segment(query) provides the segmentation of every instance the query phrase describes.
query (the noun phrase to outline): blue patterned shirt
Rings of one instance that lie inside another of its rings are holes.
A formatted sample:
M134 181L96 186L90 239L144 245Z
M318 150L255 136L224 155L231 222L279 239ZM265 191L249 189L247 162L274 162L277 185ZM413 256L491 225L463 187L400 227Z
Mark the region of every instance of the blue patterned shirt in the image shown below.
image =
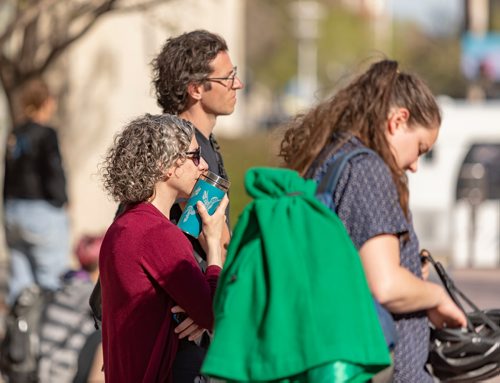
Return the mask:
M357 155L349 161L340 177L337 187L334 193L334 200L338 215L343 222L353 242L358 250L371 238L381 234L394 234L399 237L400 247L400 264L421 279L421 266L419 254L419 243L413 227L411 217L407 220L400 205L396 187L389 168L376 153ZM429 326L425 310L413 313L393 315L398 333L398 340L394 353L394 383L433 383L433 378L424 370L429 350ZM357 138L352 138L320 164L314 163L308 173L319 183L339 152L348 152L364 146Z

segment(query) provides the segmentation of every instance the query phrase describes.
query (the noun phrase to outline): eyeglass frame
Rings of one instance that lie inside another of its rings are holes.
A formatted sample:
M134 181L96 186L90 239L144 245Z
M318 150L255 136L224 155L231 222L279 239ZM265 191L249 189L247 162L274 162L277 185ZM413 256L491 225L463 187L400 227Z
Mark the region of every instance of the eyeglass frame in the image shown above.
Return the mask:
M184 153L186 157L187 158L193 161L193 162L195 166L199 166L201 162L201 146L198 146L198 148L194 150L190 151L187 151Z
M231 90L234 86L234 83L236 79L237 75L237 66L234 66L230 75L226 77L208 77L203 80L210 81L218 82L220 83L220 81L230 81L230 85L229 87ZM221 83L223 86L224 84ZM228 86L226 85L225 85L226 87Z

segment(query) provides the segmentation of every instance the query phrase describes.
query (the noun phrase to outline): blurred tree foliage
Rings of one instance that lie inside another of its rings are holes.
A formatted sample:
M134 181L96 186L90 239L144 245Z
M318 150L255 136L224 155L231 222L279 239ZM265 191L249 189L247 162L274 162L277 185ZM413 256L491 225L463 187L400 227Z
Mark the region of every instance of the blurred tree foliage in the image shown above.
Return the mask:
M500 0L490 0L490 26L491 30L497 33L500 33Z
M467 82L461 71L460 65L461 59L460 34L458 30L454 35L446 36L431 36L424 34L422 30L413 25L403 24L396 24L394 30L394 35L398 38L394 38L393 47L393 57L401 61L405 69L416 72L426 80L435 94L447 95L456 98L464 98L467 90Z
M246 32L246 61L250 79L265 84L272 90L283 88L296 71L296 44L293 34L293 26L289 8L290 0L275 0L271 1L261 0L246 0L247 11Z
M322 17L319 22L318 55L318 70L319 90L322 96L328 94L339 82L371 61L387 57L398 60L405 70L416 72L426 80L436 94L443 94L459 98L464 97L466 92L466 82L460 70L460 25L455 33L446 35L430 35L413 23L394 21L385 26L387 41L383 44L375 40L375 21L364 12L355 12L344 6L337 0L320 0L323 7ZM246 33L247 59L251 82L258 82L265 85L275 94L281 93L288 81L295 76L297 64L297 45L294 33L294 22L289 8L293 0L248 0Z
M247 194L244 185L244 178L246 173L249 168L259 166L280 166L281 163L278 157L279 147L281 140L281 132L276 129L271 131L261 131L248 136L238 138L218 137L224 157L225 165L231 182L230 191L230 222L233 227L245 206L252 200Z

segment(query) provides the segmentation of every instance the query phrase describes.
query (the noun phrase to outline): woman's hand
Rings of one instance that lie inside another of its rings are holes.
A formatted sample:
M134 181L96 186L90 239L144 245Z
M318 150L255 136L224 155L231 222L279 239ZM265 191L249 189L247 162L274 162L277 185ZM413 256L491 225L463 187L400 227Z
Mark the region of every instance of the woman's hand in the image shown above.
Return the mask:
M174 330L175 333L178 334L179 339L183 339L187 336L189 341L194 341L200 338L206 330L200 327L189 317L185 318ZM186 311L176 304L171 310L172 314L179 313L183 313Z
M228 248L231 237L231 232L227 223L227 216L226 218L226 222L223 229L221 239L221 246L223 265L225 262Z
M225 228L227 228L226 222L225 211L229 201L229 200L226 194L213 215L210 215L202 202L197 202L197 209L202 221L202 233L206 244L207 262L208 265L216 265L222 267L222 248L221 244L222 234Z
M226 221L226 223L223 228L222 232L221 241L221 248L223 264L225 262L227 251L231 237L231 234L229 228ZM206 254L209 251L207 241L202 231L198 237L198 241L205 252Z
M439 329L447 327L467 327L467 320L465 315L463 311L458 307L443 289L443 294L442 301L436 307L427 310L427 314L429 319L434 326Z

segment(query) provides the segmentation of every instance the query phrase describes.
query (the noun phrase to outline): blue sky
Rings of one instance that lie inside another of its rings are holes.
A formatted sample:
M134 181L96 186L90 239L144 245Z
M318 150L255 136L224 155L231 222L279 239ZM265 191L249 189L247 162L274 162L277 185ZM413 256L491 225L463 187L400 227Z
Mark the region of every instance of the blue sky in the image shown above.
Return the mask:
M456 30L456 26L462 21L463 15L463 0L388 0L391 5L394 17L398 18L414 20L423 26L429 33L444 33Z

